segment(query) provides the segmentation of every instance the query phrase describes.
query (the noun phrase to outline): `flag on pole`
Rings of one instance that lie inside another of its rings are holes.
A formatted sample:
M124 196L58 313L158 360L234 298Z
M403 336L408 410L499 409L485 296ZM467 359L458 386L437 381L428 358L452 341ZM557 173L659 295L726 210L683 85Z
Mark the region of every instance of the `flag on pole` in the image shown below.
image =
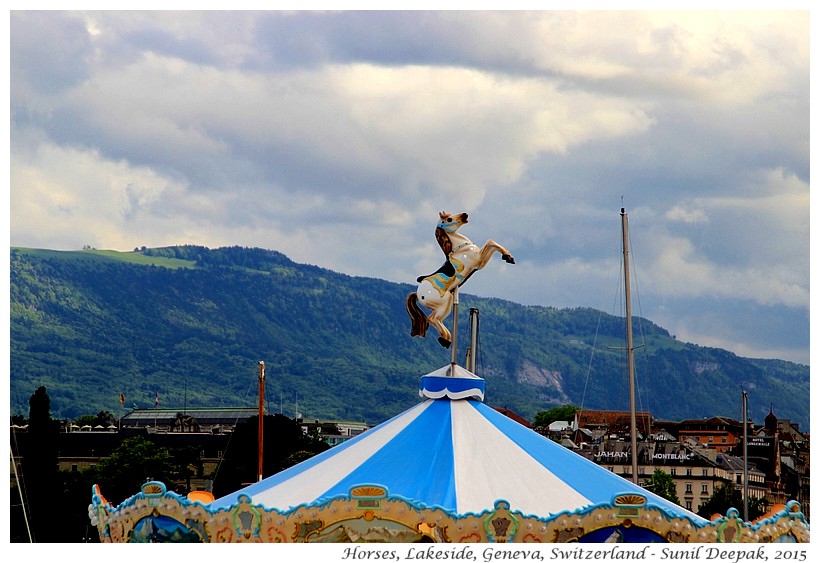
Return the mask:
M157 390L155 397L155 408L157 408L159 404L159 399L158 392Z
M119 401L121 405L124 405L125 399L124 395L122 392L119 397Z

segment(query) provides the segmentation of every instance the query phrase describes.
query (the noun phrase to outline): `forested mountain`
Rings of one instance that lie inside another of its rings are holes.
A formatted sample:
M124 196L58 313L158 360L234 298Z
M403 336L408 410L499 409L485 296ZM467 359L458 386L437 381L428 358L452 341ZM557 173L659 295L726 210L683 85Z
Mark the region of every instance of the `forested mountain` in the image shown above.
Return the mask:
M293 416L298 411L308 418L357 420L378 423L418 403L418 377L449 363L451 354L436 342L434 330L426 339L412 338L404 299L415 286L341 274L314 266L295 263L279 252L254 248L183 246L122 252L87 250L68 252L14 248L10 252L10 413L28 415L28 398L41 385L48 389L53 418L70 419L107 410L119 417L133 407L153 408L157 394L162 408L256 406L258 361L265 361L267 409ZM487 381L486 403L510 409L531 420L537 411L568 403L592 409L628 410L624 320L589 308L565 309L531 306L470 295L467 286L460 296L458 358L462 364L469 341L469 308L479 310L477 373ZM683 343L647 319L634 319L639 409L665 420L719 416L741 419L741 390L749 391L749 415L760 424L772 405L778 417L792 420L809 430L809 367L780 360L744 359L724 350Z

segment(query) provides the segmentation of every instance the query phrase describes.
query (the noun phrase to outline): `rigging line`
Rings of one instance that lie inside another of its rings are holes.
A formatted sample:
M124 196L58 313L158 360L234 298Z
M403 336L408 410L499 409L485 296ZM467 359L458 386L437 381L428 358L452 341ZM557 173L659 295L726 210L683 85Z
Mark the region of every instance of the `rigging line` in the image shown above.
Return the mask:
M611 315L626 318L626 301L624 276L624 259L618 259L618 274L616 291L613 300L613 306L611 310ZM629 404L631 402L628 382L621 378L620 383L619 391L616 396L622 398L626 395L625 403ZM621 349L623 352L624 374L628 373L629 369L629 350L625 347L621 348L611 347L613 349ZM634 273L635 269L634 264L631 263L630 272ZM634 253L630 245L630 257ZM633 353L636 348L643 347L643 345L637 347L633 345ZM619 248L618 255L622 254L622 249ZM636 397L638 396L636 383ZM631 233L629 233L630 241L631 244ZM632 317L636 317L633 313ZM633 368L635 367L633 362Z
M265 374L264 397L264 410L263 412L267 415L272 414L269 408L269 404L272 402L269 399L272 393L271 386L267 384L270 382L270 376L272 371L266 361L265 366Z
M648 358L648 350L646 344L646 337L643 324L643 316L638 283L636 262L637 263L631 231L629 231L629 246L632 259L630 263L632 271L632 279L634 282L634 291L638 307L638 327L641 338L641 344L637 347L641 349L641 358L645 361L643 365L645 366L649 365ZM649 393L649 386L641 388L637 370L635 370L636 397L641 406L641 410L643 410L642 392L645 395ZM647 434L651 433L651 427L647 427ZM647 404L652 403L647 396ZM652 424L649 419L646 424Z
M736 420L740 421L744 423L747 422L743 420L743 401L741 401L741 402L737 407L737 416ZM738 385L738 389L743 393L744 389L742 385ZM748 401L747 403L747 411L748 411ZM747 416L748 416L748 412L747 412Z
M585 398L591 376L591 372L596 349L597 349L597 342L600 331L601 322L606 309L603 305L598 308L599 314L594 337L590 354L584 386L582 394L580 409L583 410L585 403ZM622 261L620 260L616 263L618 264L617 273L615 273L617 286L613 299L617 301L620 290L621 269ZM612 282L612 277L616 262L613 261L613 265L610 271L609 277L607 281L606 287L610 287ZM606 293L605 291L602 300L603 302L606 298ZM613 310L615 305L613 302Z
M626 318L625 273L623 259L619 259L619 264L617 286L612 312L613 316ZM623 370L622 375L627 377L620 380L619 396L623 399L623 395L627 395L625 401L628 406L630 403L630 394L628 378L629 368L629 351L625 345L619 349L623 351ZM624 342L627 342L627 335L624 333ZM619 254L623 253L621 248ZM617 310L616 305L620 307Z
M213 474L213 481L215 482L222 464L225 458L225 454L229 449L235 433L236 432L232 431L225 446L224 450L223 450ZM251 393L252 389L257 387L259 381L253 380L248 385L243 402L244 405L245 400L247 400ZM234 423L234 431L237 427L239 422L239 414L237 413Z
M584 410L585 398L591 373L592 366L595 354L597 343L597 339L599 334L601 321L604 313L603 310L599 310L598 320L596 326L595 333L590 353L589 361L587 367L587 372L581 399L581 403L579 406L579 410Z
M10 443L10 449L11 463L14 470L15 481L17 484L18 491L20 498L25 524L30 544L33 543L33 539L28 518L27 504L25 498L28 494L25 494L23 480L19 475L17 471L17 465L14 458L13 448ZM16 435L15 437L15 442L17 442Z

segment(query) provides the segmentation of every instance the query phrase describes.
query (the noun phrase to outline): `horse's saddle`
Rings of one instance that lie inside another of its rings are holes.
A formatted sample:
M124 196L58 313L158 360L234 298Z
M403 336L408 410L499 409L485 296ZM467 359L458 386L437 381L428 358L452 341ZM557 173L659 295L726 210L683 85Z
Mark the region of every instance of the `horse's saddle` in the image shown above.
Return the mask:
M416 281L420 283L426 278L434 276L438 274L442 274L448 278L453 278L456 274L456 268L451 261L450 256L453 251L452 243L447 235L446 231L440 227L437 227L435 233L437 241L441 249L447 258L445 262L438 270L431 274L419 276ZM471 271L470 274L459 282L459 286L466 282L474 271ZM459 270L463 269L463 265L459 264Z
M416 281L419 283L428 277L434 276L440 273L444 275L449 278L455 276L455 268L451 262L448 259L438 270L431 274L419 276Z

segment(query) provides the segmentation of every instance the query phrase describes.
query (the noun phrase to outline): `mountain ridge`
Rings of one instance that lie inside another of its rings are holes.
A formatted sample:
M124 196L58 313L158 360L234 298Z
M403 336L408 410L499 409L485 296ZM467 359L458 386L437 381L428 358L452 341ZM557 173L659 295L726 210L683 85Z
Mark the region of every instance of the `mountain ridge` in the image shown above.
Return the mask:
M120 252L88 249L80 251L11 248L11 310L10 370L12 414L27 414L27 398L41 385L46 385L56 418L73 418L107 409L118 417L134 406L151 407L158 393L163 407L255 406L257 364L265 360L269 408L290 415L381 422L418 402L418 377L449 363L450 354L432 338L411 338L403 299L415 286L338 273L318 266L296 263L278 251L255 248L185 245ZM461 293L457 358L465 358L470 306L480 310L478 373L487 380L487 404L511 409L531 420L536 412L567 403L595 409L622 410L628 408L623 351L624 319L592 309L531 306ZM789 361L742 358L725 350L681 342L647 319L633 316L633 330L642 345L636 356L639 408L665 420L722 416L740 419L741 389L749 391L749 416L760 422L773 404L776 415L809 427L809 368ZM119 393L126 395L126 405L118 405ZM368 307L360 306L366 294Z

